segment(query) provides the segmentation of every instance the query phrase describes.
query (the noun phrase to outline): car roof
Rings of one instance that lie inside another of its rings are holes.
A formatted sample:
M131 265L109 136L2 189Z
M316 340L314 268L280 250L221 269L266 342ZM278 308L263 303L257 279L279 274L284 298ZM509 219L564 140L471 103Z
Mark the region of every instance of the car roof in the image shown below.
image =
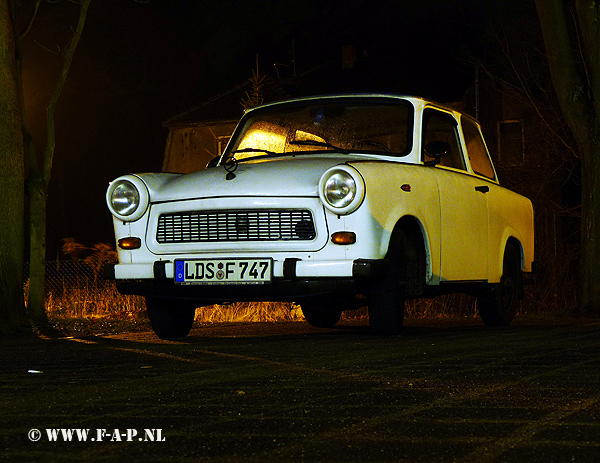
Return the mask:
M374 98L396 100L406 100L419 103L419 105L424 104L432 104L452 111L456 110L444 105L422 97L407 95L390 94L380 93L357 93L355 94L336 94L318 95L292 98L268 103L255 107L247 111L250 111L261 108L296 102L300 102L304 101L308 102L313 101L321 101L325 99L341 99Z
M447 104L443 104L420 96L382 93L350 93L348 94L331 94L319 95L291 98L268 103L249 109L244 114L265 108L299 102L306 102L319 101L333 99L358 99L362 98L398 100L408 101L412 103L415 108L434 107L457 114L468 117L477 123L475 119L462 111Z

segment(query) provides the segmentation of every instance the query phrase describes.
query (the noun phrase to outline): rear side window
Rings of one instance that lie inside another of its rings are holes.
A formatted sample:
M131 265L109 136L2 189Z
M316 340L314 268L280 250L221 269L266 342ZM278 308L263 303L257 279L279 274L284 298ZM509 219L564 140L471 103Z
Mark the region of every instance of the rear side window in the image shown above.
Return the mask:
M484 142L478 126L469 120L462 118L462 124L463 134L465 141L467 153L471 167L476 174L486 177L492 180L496 180L496 176Z

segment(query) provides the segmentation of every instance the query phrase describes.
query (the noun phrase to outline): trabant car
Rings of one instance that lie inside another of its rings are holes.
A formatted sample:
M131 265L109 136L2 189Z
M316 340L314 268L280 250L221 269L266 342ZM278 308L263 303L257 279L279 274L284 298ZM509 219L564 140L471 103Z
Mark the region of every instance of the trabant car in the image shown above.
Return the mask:
M337 324L343 311L368 306L370 329L375 334L397 335L402 329L406 299L461 292L476 296L479 313L485 325L507 325L512 321L523 293L523 277L532 271L534 256L533 208L530 200L501 186L477 121L463 113L419 97L368 94L302 98L264 105L245 112L222 155L210 162L205 170L184 174L160 173L123 175L110 183L105 197L113 218L119 262L108 269L121 293L144 295L152 328L160 338L186 337L192 327L196 307L240 301L293 301L299 304L308 323L326 328Z

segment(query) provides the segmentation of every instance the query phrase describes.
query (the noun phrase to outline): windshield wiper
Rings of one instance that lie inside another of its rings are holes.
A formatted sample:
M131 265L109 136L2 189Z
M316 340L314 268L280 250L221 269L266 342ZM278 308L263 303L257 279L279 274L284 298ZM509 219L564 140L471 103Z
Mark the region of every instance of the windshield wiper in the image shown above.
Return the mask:
M344 154L349 154L349 150L333 145L331 143L314 140L294 140L289 142L289 143L293 145L308 146L323 147L332 149L340 152Z
M270 151L266 149L257 148L253 148L249 147L251 148L245 148L237 150L232 151L232 154L239 153L258 153L262 152L267 154L269 156L277 156L282 154Z
M293 140L288 143L295 145L308 146L323 147L332 149L344 154L348 154L352 152L364 152L364 150L356 149L358 150L351 150L339 147L331 144L332 143L313 140ZM381 148L385 151L373 150L369 150L370 153L379 154L391 154L399 157L403 157L409 154L409 152L403 154L394 152L386 146L378 142L368 140L363 142L363 143L377 147Z

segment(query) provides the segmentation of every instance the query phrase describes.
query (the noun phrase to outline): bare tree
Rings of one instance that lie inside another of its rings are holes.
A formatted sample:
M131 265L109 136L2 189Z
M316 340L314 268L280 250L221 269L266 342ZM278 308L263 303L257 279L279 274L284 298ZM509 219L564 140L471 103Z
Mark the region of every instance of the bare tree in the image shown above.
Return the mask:
M0 215L4 223L0 230L0 317L5 323L20 324L25 318L22 281L23 274L24 228L24 194L25 188L29 196L30 224L30 283L27 309L29 317L37 327L47 328L48 322L44 304L45 272L47 190L50 181L55 149L55 108L65 83L78 44L82 33L91 0L69 0L81 6L77 25L67 46L61 54L62 64L54 91L46 107L47 139L44 155L38 160L24 111L22 79L22 62L20 41L33 24L41 0L36 0L31 17L21 36L14 28L15 2L8 0L0 2L0 171L3 187L0 194ZM25 162L30 175L24 183Z
M88 10L91 0L82 0L76 3L80 3L80 11L77 25L67 46L61 54L62 65L54 91L46 107L47 138L45 150L42 159L38 160L33 149L28 149L27 163L29 170L29 175L27 179L27 191L29 195L30 213L30 281L29 298L27 307L30 318L38 326L45 326L48 322L47 315L45 311L45 256L46 252L47 196L55 150L55 108L67 78L73 58L82 34Z
M564 117L577 144L582 170L581 261L580 271L581 283L581 308L584 312L600 314L600 237L600 4L592 0L575 0L571 3L560 0L535 0L540 22L553 84Z
M248 91L245 92L246 98L242 98L241 105L243 106L244 110L248 110L256 106L263 104L264 100L263 92L262 88L264 84L265 75L259 75L258 58L258 53L256 56L256 68L253 72L252 76L249 80L252 85L252 88L249 93Z
M2 222L0 229L0 317L1 331L9 331L25 324L25 311L23 297L23 267L24 195L24 150L22 126L22 102L20 91L17 52L18 48L9 2L3 1L0 5L0 179L2 186L0 190L0 215Z

